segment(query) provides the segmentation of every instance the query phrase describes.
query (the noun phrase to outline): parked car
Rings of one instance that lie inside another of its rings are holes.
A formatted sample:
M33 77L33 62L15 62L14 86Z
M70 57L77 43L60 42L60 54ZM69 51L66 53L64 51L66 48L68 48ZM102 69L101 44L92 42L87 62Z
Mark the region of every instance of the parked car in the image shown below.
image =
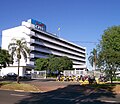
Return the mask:
M9 74L3 76L4 79L16 79L18 75L12 72L11 73L7 73Z
M20 76L20 79L31 79L31 74L27 73L22 76Z

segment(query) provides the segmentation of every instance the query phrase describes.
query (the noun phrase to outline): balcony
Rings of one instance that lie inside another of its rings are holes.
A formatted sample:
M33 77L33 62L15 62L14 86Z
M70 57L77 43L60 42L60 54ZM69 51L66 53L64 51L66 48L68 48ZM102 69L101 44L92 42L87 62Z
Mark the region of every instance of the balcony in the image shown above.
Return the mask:
M41 52L48 53L48 54L52 54L51 51L52 50L50 50L46 48L46 49L34 47L35 46L31 46L30 49L31 50L35 51L34 50Z
M30 61L30 65L33 65L34 67L34 62L32 61Z
M35 32L32 31L28 29L29 30L25 29L23 31L24 35L25 34L31 37L31 36L35 36Z
M46 58L48 57L42 54L30 54L30 58L36 58L34 57L41 58Z
M47 43L45 42L35 41L35 39L31 39L30 41L32 41L29 43L35 43L39 45L44 46L51 48L51 51L53 49L54 51L54 49L62 52L60 52L60 53L64 52L62 53L66 52L66 54L72 54L77 56L74 57L78 58L79 57L75 57L78 56L85 57L85 55L79 54L76 52L74 52L71 50L66 49L62 47L56 45L56 46L52 44ZM82 59L82 58L81 57L81 59Z

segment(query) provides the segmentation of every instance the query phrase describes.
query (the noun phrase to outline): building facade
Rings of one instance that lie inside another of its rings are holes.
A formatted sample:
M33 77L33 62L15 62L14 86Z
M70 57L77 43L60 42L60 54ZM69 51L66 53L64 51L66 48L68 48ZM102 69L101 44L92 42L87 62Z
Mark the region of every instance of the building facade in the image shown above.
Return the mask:
M46 25L38 21L32 19L28 19L30 20L24 21L22 22L21 26L16 27L5 30L2 31L2 43L1 48L4 49L8 50L8 46L11 41L12 43L12 40L13 38L18 39L25 38L27 42L27 46L30 48L31 52L29 57L28 58L27 62L25 62L24 58L21 58L20 67L20 75L22 75L24 74L26 70L30 70L34 68L35 60L38 58L46 58L50 55L58 56L58 57L62 56L66 56L70 58L73 62L73 68L86 68L86 48L81 46L79 46L75 44L61 38L53 34L46 31ZM4 74L8 73L8 72L7 68L9 68L9 71L13 71L16 73L17 73L17 69L16 71L17 65L17 58L14 58L14 62L13 65L9 65L11 66L4 69Z

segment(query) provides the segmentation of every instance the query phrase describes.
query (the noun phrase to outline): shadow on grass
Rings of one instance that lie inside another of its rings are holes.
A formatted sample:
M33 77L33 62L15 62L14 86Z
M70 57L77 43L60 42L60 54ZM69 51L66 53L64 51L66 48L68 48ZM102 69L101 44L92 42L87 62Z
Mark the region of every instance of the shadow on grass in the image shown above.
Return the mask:
M1 77L0 82L4 81L17 82L17 79L2 79ZM32 81L36 79L34 79L20 79L20 82L29 81L27 82Z
M112 84L109 83L105 84L96 84L86 85L86 87L93 88L96 90L103 90L112 92L114 88L117 84L116 83Z
M34 80L38 81L43 82L56 81L56 79L52 79L46 78L48 79L44 79L40 78L42 79L21 79L21 81L36 81Z
M105 97L108 98L115 98L115 94L112 92L112 87L110 88L111 90L108 91L108 90L101 88L103 89L96 89L97 87L96 85L96 88L94 88L95 86L90 87L92 86L90 85L86 86L76 85L68 85L68 86L63 88L59 88L59 89L47 92L39 93L31 93L29 96L29 98L22 99L22 100L16 103L17 104L110 104L107 102L102 102L101 99Z

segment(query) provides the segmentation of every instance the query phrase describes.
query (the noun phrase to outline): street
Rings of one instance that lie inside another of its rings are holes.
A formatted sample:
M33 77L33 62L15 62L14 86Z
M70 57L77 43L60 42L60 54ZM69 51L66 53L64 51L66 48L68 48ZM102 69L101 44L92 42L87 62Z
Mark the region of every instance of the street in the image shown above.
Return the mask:
M0 104L15 104L19 101L26 98L30 97L29 94L29 93L22 92L12 91L4 90L0 90Z
M39 87L41 86L42 91L38 93L21 92L11 91L4 90L0 90L0 104L120 104L120 94L117 95L111 92L104 90L95 90L92 88L88 88L77 83L76 84L71 82L61 82L51 81L39 80L35 80L33 81L29 81L24 83L30 83L35 85Z

